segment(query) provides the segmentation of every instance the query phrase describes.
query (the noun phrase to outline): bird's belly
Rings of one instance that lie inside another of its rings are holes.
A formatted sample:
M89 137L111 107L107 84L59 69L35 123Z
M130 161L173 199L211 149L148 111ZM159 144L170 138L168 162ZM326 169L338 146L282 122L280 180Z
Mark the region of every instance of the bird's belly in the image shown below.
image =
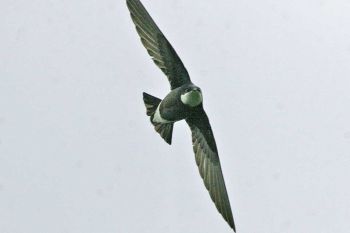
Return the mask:
M160 103L157 108L153 118L153 122L162 123L169 123L174 121L167 120L162 117L160 113Z
M187 116L186 111L182 103L175 103L175 102L171 104L167 101L163 100L158 106L153 118L153 122L162 123L169 123L174 122L185 119Z

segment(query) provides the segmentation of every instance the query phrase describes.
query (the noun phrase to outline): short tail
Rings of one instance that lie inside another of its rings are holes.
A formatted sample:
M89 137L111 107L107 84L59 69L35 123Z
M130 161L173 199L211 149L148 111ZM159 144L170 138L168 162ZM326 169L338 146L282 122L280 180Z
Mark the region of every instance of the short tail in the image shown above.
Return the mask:
M150 120L153 125L155 129L166 142L170 145L172 140L173 124L174 123L161 123L153 122L153 117L156 110L161 101L160 99L146 93L143 93L143 97L144 103L146 107L147 112L146 113L149 117L150 115Z

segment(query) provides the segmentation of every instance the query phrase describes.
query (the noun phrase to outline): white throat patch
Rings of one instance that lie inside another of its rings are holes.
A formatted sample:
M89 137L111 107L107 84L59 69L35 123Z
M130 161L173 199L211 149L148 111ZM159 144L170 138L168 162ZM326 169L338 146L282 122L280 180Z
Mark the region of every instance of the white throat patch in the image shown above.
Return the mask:
M183 104L193 107L197 106L202 103L202 96L201 92L196 90L193 90L191 91L181 95L181 100Z

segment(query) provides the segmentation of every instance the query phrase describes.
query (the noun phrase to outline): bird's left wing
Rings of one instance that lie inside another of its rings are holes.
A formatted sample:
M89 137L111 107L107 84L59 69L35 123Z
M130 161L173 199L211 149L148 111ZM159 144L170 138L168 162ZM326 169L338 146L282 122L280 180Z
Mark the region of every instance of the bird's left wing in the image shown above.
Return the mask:
M168 78L172 90L183 85L183 84L190 83L190 78L188 73L182 62L176 52L158 27L155 23L142 4L139 0L127 0L127 5L131 15L133 21L136 27L138 33L144 46L155 63L165 74Z
M203 179L205 186L209 192L212 200L215 204L217 209L229 225L235 232L235 227L233 217L227 192L222 172L217 149L215 141L208 117L202 107L200 105L186 121L190 127L192 134L192 138L193 148L195 155L196 162L198 166L200 174Z

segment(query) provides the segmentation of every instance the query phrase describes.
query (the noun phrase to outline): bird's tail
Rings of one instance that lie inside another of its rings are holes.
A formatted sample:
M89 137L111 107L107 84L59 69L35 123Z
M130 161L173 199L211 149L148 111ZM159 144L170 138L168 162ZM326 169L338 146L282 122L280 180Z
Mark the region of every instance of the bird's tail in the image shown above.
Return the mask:
M145 104L147 112L146 113L150 118L151 122L153 125L155 129L165 141L169 144L171 144L172 138L173 127L173 123L163 123L153 122L153 117L157 108L161 101L162 100L158 98L148 94L144 92L143 95L144 104Z

